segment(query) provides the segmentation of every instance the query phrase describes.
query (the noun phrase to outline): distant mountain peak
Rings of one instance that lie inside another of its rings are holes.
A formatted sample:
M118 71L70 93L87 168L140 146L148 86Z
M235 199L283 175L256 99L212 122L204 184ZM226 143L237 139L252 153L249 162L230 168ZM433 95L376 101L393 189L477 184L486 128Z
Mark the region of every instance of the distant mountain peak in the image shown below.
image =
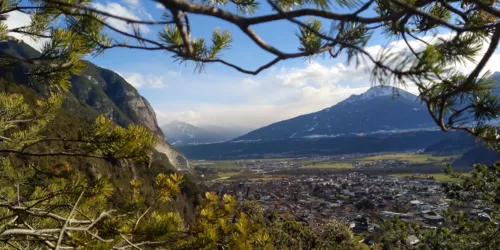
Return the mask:
M383 96L387 96L402 97L415 100L416 96L402 89L396 87L388 86L377 85L372 87L365 92L365 93L361 94L361 99L371 99L377 97Z
M378 85L379 86L376 86L372 87L362 94L361 93L361 98L364 99L371 99L375 97L393 95L395 92L396 91L394 87Z
M275 123L253 131L243 136L233 139L236 141L241 140L246 141L304 138L335 137L343 135L355 134L384 133L393 133L403 131L410 131L434 128L435 125L421 102L417 100L417 96L398 88L390 86L373 86L365 92L359 95L353 95L339 103L323 110Z
M365 101L380 97L386 97L403 98L408 99L411 101L415 101L417 98L417 96L402 89L396 87L388 86L377 85L370 88L365 92L361 94L357 95L352 95L342 102L347 103L351 103L362 100Z
M188 133L191 131L199 129L199 128L191 124L184 122L178 121L174 121L164 125L171 128L175 128L178 130L183 132L184 133Z
M215 128L208 126L203 126L199 127L185 122L178 121L173 121L161 127L167 139L174 145L180 145L199 144L212 143L226 141L232 139L237 136L241 135L243 133L234 134L234 132L229 129L220 127Z

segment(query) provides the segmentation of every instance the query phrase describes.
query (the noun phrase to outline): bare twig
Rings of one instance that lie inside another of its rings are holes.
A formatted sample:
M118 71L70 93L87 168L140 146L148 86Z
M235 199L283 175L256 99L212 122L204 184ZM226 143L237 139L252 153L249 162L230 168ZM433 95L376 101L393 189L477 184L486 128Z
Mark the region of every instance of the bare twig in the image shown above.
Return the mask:
M157 200L153 201L151 205L147 208L145 212L139 216L139 217L136 221L135 225L134 226L134 230L136 229L139 224L139 223L144 216L151 210L153 206L156 201Z
M129 245L138 250L142 250L142 248L141 248L130 241L122 234L120 234L120 237L129 244Z
M55 248L55 250L58 250L60 245L62 241L64 236L64 232L68 226L69 222L72 218L70 217L72 217L75 210L78 205L84 194L85 190L83 190L75 203L66 220L63 226L60 231L59 235Z

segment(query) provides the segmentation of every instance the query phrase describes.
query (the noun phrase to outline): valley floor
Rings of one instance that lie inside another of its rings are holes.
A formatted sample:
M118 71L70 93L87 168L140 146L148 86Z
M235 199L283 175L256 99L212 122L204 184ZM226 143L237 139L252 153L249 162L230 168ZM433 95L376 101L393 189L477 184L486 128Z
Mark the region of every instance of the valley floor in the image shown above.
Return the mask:
M223 160L221 161L192 161L191 164L198 173L202 175L205 181L210 181L216 179L219 181L227 181L247 179L277 178L277 176L310 175L314 175L320 172L360 172L372 174L390 175L437 174L442 173L446 164L451 163L460 157L456 155L444 156L437 156L415 152L408 152L404 153L374 154L362 154L334 156L326 156L291 158L264 159ZM439 179L445 180L444 176Z
M443 173L444 166L459 157L457 156L436 156L414 152L402 153L296 158L237 160L227 161L196 161L191 163L204 180L202 185L205 190L219 194L233 194L240 200L254 199L260 202L265 209L274 209L278 206L280 215L292 216L312 226L327 222L333 219L349 222L359 242L371 243L377 230L384 220L392 219L396 216L405 221L418 223L423 229L433 229L440 226L443 220L443 211L448 208L457 209L447 202L443 189L442 183L457 180Z

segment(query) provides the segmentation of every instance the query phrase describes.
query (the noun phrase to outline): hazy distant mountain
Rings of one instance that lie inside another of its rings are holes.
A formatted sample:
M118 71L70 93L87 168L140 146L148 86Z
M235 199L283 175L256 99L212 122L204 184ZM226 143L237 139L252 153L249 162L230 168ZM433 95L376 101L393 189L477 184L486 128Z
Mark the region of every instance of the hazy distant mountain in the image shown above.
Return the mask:
M174 145L184 145L199 144L221 142L227 141L232 139L244 133L238 130L233 129L229 129L218 126L207 126L199 127L183 122L172 122L161 127L161 128L169 142Z
M203 125L197 127L204 129L202 130L208 131L212 133L220 134L227 138L229 138L225 140L230 140L247 133L254 129L250 129L242 127L225 127L213 125Z
M345 100L321 111L300 116L287 120L278 122L251 132L235 139L233 141L272 140L278 139L307 138L334 137L351 134L388 132L397 131L409 131L427 129L432 129L436 127L429 114L425 106L420 102L416 96L401 89L390 87L377 86L371 88L363 94L351 96Z

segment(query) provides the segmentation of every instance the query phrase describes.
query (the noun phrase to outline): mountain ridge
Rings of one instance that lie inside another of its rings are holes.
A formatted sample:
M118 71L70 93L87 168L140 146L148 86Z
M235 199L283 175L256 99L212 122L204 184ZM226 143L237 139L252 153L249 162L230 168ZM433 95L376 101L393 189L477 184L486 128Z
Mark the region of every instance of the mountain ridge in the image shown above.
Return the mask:
M302 115L286 120L274 123L264 127L257 129L235 139L232 141L287 139L297 138L320 137L335 137L350 134L371 133L379 131L431 129L435 127L423 104L418 101L418 97L404 90L393 87L376 86L359 95L352 95L346 99L332 106L316 112Z
M62 108L69 112L74 113L88 121L94 120L99 114L103 114L121 126L126 126L132 123L138 124L147 128L157 135L160 141L155 149L160 152L166 155L171 165L180 170L187 170L189 166L188 160L165 140L157 122L155 113L149 102L139 94L137 90L132 86L122 77L115 72L108 69L102 68L90 62L86 62L88 67L79 75L72 75L70 80L72 84L70 90L66 93ZM13 70L0 69L0 75L10 81L33 89L39 94L43 96L47 96L48 92L45 85L30 81L24 73L28 69L25 65L19 64L15 64ZM2 42L0 45L0 52L14 55L28 59L38 57L41 53L23 42Z

